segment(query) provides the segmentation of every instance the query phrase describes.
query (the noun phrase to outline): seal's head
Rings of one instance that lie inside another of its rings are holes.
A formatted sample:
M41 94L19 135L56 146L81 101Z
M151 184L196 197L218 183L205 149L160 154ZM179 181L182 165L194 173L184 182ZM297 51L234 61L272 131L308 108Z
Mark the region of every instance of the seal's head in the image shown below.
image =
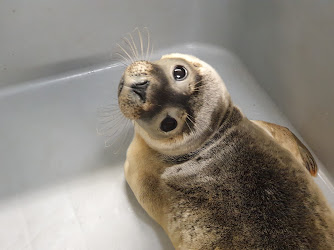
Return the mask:
M120 81L118 95L119 105L122 112L126 117L134 121L136 133L139 133L149 146L163 154L170 155L179 155L188 153L195 150L218 128L225 113L230 104L230 97L221 78L211 66L195 57L189 55L177 54L170 54L162 57L160 60L152 62L146 61L136 61L127 67Z

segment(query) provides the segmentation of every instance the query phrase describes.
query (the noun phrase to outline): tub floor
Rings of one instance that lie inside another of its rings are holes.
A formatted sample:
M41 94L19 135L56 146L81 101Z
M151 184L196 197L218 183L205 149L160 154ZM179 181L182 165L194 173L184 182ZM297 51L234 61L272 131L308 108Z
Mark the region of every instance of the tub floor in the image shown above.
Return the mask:
M22 84L13 88L0 90L0 113L2 118L0 130L0 156L2 164L0 171L0 249L107 249L174 249L161 228L153 222L138 204L124 179L123 166L126 144L119 154L113 154L114 148L104 148L104 138L96 135L97 109L101 106L116 102L117 87L123 68L117 65L113 65ZM188 44L167 49L159 53L177 52L193 54L213 65L223 78L234 101L250 119L266 120L286 126L298 134L289 122L274 104L266 93L253 79L242 64L234 55L223 49L204 45ZM318 160L321 172L315 180L334 207L334 191L323 167Z

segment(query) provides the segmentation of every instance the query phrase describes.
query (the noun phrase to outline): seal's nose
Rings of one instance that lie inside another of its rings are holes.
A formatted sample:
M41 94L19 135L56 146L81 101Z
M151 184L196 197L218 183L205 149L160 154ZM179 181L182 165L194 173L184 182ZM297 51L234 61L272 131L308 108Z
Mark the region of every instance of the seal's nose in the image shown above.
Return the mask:
M146 91L149 84L149 81L144 81L136 83L135 83L131 85L132 91L138 95L143 102L146 102Z

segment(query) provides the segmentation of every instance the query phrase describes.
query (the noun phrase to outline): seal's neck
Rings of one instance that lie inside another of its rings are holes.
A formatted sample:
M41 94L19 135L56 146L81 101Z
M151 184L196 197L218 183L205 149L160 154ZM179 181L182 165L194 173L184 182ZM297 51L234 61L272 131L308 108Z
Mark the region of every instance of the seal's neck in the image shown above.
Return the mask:
M245 117L242 113L240 109L235 106L231 103L222 118L218 127L206 141L196 150L186 154L174 156L165 155L161 154L162 159L166 162L175 164L179 164L189 160L195 157L201 153L204 150L209 147L222 137L226 132L228 130L233 127L237 126Z

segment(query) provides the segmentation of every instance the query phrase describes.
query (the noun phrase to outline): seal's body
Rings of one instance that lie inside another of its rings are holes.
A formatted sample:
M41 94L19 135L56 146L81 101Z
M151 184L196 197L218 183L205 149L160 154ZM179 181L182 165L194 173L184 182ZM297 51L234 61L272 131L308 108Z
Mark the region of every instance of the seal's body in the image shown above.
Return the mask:
M170 54L155 62L139 61L132 64L126 69L119 86L119 105L124 115L134 121L135 129L135 136L128 150L125 166L125 176L138 201L151 217L163 227L176 249L334 249L334 214L311 176L316 174L316 165L308 150L289 130L274 124L248 120L238 108L234 106L222 80L213 68L204 62L194 57L180 54Z

